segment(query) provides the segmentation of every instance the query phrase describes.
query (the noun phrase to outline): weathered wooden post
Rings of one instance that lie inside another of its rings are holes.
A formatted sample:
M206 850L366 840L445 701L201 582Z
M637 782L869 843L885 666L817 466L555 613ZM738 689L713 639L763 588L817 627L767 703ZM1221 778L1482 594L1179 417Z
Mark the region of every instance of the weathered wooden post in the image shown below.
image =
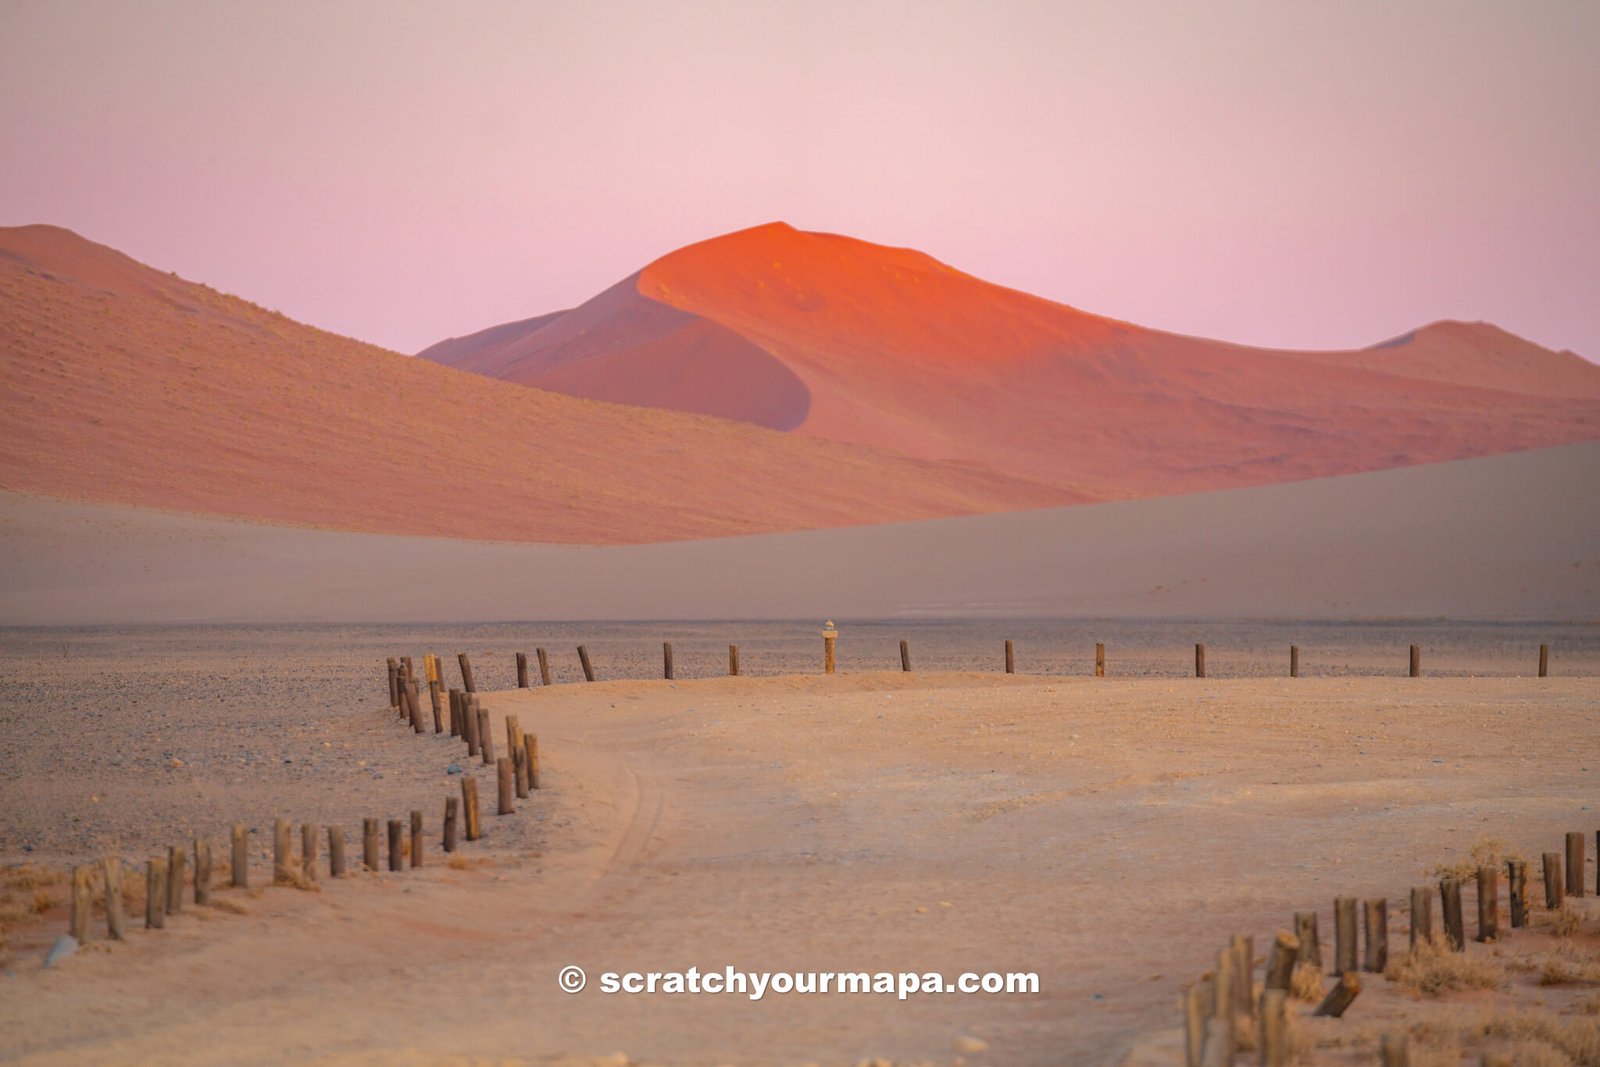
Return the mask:
M209 906L211 896L212 864L210 840L203 838L195 838L193 844L195 860L193 883L194 892L193 897L196 906Z
M283 818L276 818L274 824L274 846L273 881L278 884L292 881L290 870L290 824Z
M1185 1033L1186 1067L1200 1067L1204 1048L1205 997L1202 988L1201 981L1197 981L1186 990L1184 1001L1184 1023Z
M823 632L824 644L824 673L829 674L835 673L836 659L836 644L837 632L831 620L826 625Z
M105 905L108 935L112 940L124 940L123 884L120 857L106 857L103 861L103 868L105 883Z
M1342 973L1337 982L1312 1015L1340 1018L1360 992L1362 987L1358 974L1353 971Z
M330 877L338 878L346 873L346 860L344 832L341 826L329 826L328 831Z
M525 759L530 789L538 789L540 785L538 747L536 735L530 733L524 735L524 743L526 755Z
M731 643L728 647L728 670L729 676L739 676L740 672L739 653L739 646Z
M153 858L147 863L146 929L159 929L164 927L166 912L167 882L166 861L162 858Z
M447 707L450 737L462 737L461 717L459 712L461 691L453 688L448 690L447 697Z
M460 804L458 798L454 796L447 796L445 800L445 805L443 823L443 852L452 853L456 850Z
M411 810L410 815L410 867L419 868L423 866L423 817L420 810Z
M1235 1010L1238 1014L1254 1018L1255 1014L1255 1007L1253 995L1253 937L1248 935L1234 935L1229 943L1234 956L1235 990Z
M1583 832L1569 832L1565 834L1566 872L1566 896L1582 898L1585 894L1584 874L1585 870L1585 844Z
M1206 678L1205 647L1203 643L1196 643L1195 648L1195 678Z
M1456 951L1463 951L1465 946L1464 921L1460 883L1452 878L1446 878L1440 882L1443 920L1446 937L1451 948Z
M476 692L470 661L467 652L458 652L458 662L463 684L464 691L468 693Z
M1268 960L1264 981L1264 989L1288 990L1291 986L1292 974L1300 949L1300 940L1286 930L1279 930L1275 936L1273 948Z
M248 888L248 842L249 828L244 824L232 824L231 831L231 883L234 888Z
M1410 931L1409 946L1412 951L1431 941L1433 933L1431 895L1428 887L1412 887L1410 898Z
M508 753L512 761L517 798L522 799L527 797L529 788L522 729L517 716L509 714L505 720Z
M1549 645L1541 643L1539 647L1538 664L1538 677L1543 678L1548 676Z
M443 710L441 706L441 683L435 678L429 682L429 694L435 734L441 734L443 730Z
M1524 928L1527 924L1527 866L1526 861L1507 860L1510 923L1513 928Z
M516 661L517 686L523 689L529 688L529 679L528 658L525 652L519 651L515 653Z
M673 648L671 641L663 641L663 674L664 680L670 681L675 680Z
M478 703L474 697L473 704L473 710L476 715L476 730L482 754L482 762L486 765L493 765L495 759L492 733L489 727L489 714L487 708Z
M1232 1065L1236 1046L1234 1006L1236 998L1234 986L1238 976L1234 973L1232 949L1222 949L1218 954L1213 987L1213 999L1207 1023L1202 1064L1210 1065L1213 1061Z
M1004 643L1004 655L1005 673L1010 674L1015 674L1015 668L1014 641L1008 638Z
M1095 646L1094 677L1105 677L1105 644L1102 642L1097 642Z
M496 762L498 790L498 803L497 814L502 816L514 813L515 809L513 801L514 795L514 781L512 764L510 758L500 757Z
M1299 650L1298 645L1290 645L1290 678L1299 678Z
M901 639L899 643L900 651L900 657L902 672L911 672L911 665L908 640Z
M400 703L398 685L398 672L399 668L398 661L390 656L387 660L389 703L391 709L396 708Z
M169 846L167 865L167 898L165 904L167 914L175 914L181 912L184 871L188 862L185 850L180 846Z
M1288 1067L1290 1061L1290 1046L1287 1009L1288 994L1286 990L1274 988L1264 991L1261 998L1261 1064L1265 1067Z
M481 751L481 738L479 734L477 710L475 704L476 698L470 694L463 693L461 700L461 706L463 725L463 735L467 744L469 757L479 755Z
M69 935L80 945L87 942L88 936L91 905L91 868L86 865L74 867L72 871L69 925Z
M1420 676L1420 646L1413 644L1409 646L1409 677L1415 678Z
M1387 964L1388 945L1387 934L1387 898L1377 898L1364 901L1365 950L1363 963L1364 971L1382 974Z
M481 826L479 816L477 779L463 774L461 783L463 816L465 825L465 835L468 842L478 840L481 836Z
M1498 887L1498 869L1493 866L1479 866L1476 875L1477 881L1478 941L1487 943L1498 939L1499 906Z
M314 823L306 822L301 824L301 863L302 873L308 882L315 882L319 879L317 873L318 861L318 827Z
M378 819L373 817L363 817L363 865L369 872L377 872L380 868L380 857Z
M552 684L547 652L543 647L537 647L536 653L541 679L542 686L549 686Z
M1336 944L1335 949L1335 974L1357 971L1358 967L1357 914L1357 899L1350 897L1337 897L1334 902Z
M582 669L587 682L594 682L596 678L594 670L589 653L585 645L579 645L577 649L579 656Z
M1564 885L1562 874L1561 857L1559 853L1550 852L1541 854L1546 903L1546 908L1553 910L1562 907L1564 902Z
M410 704L412 712L412 725L416 733L423 733L425 729L425 722L421 706L420 682L414 677L410 677L408 683Z
M388 869L392 872L401 872L404 868L404 823L398 819L389 819L387 823L388 857Z
M1317 912L1296 912L1294 916L1295 922L1295 931L1300 947L1296 963L1309 965L1319 971L1323 971L1323 962L1320 947L1317 916Z
M1383 1033L1380 1038L1380 1057L1381 1067L1410 1067L1409 1050L1409 1036L1405 1031Z

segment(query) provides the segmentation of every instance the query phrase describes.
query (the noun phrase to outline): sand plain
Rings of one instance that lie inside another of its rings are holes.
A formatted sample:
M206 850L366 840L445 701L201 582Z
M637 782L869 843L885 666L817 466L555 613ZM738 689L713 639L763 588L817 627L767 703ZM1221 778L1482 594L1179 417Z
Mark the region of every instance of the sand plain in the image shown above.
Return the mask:
M14 954L0 1001L0 1058L21 1063L529 1062L686 1064L848 1064L879 1056L901 1063L1112 1063L1176 1020L1176 998L1231 932L1254 933L1258 946L1297 909L1328 910L1334 894L1386 895L1397 915L1406 889L1490 836L1530 853L1558 847L1563 831L1600 827L1594 796L1600 700L1594 677L1090 678L861 671L842 675L605 682L486 694L486 703L540 735L545 787L516 815L488 818L489 838L465 851L471 866L347 878L313 893L278 888L240 897L247 914L185 914L159 934L139 930L123 945L94 944L49 972ZM596 972L706 968L1038 972L1038 995L929 997L633 996L560 992L555 975L569 963ZM452 742L404 732L371 697L339 712L337 730L384 754L381 781L334 762L276 798L311 788L340 822L373 808L432 804L444 795ZM217 786L242 807L276 789L246 773ZM94 727L99 738L139 735L145 723L130 715ZM1352 1035L1404 999L1374 995L1371 1019L1352 1009ZM135 816L152 795L132 788L115 803ZM9 707L6 726L13 743L26 720ZM26 787L8 772L5 808ZM215 721L211 732L229 740L239 724ZM330 718L308 705L293 712L311 722ZM984 1052L957 1050L963 1038L984 1042Z

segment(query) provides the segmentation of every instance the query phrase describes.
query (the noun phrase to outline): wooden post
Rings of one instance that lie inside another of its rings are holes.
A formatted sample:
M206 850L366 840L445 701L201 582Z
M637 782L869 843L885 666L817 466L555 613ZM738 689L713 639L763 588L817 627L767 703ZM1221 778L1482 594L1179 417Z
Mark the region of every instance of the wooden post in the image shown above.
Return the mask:
M459 652L458 657L458 662L465 692L470 693L476 692L472 671L467 652Z
M594 669L587 649L585 645L579 645L577 649L579 656L582 668L586 681L593 682L596 680Z
M1361 982L1357 973L1353 971L1342 974L1333 988L1312 1015L1340 1018L1361 991Z
M124 940L124 931L123 884L120 857L106 857L103 861L103 868L105 883L105 905L108 935L112 940Z
M1477 870L1478 941L1487 943L1498 939L1499 908L1498 883L1498 869L1493 866L1480 866Z
M1103 642L1097 642L1095 646L1094 677L1105 677L1105 646Z
M389 819L387 823L388 857L388 869L392 872L398 872L404 870L404 823L398 819Z
M739 647L735 644L728 645L728 670L729 676L739 676L740 672L739 655Z
M1539 647L1538 664L1538 677L1543 678L1548 676L1549 645L1541 643Z
M363 864L367 871L375 872L380 869L380 857L378 819L371 817L363 817Z
M69 933L72 938L81 945L87 942L88 937L91 902L91 868L85 865L73 867L71 882Z
M274 824L274 847L273 878L275 884L293 881L290 874L290 825L284 818L276 818Z
M445 805L443 821L443 852L452 853L456 850L460 804L458 798L454 796L448 796L445 800Z
M663 672L664 680L675 680L673 649L672 643L666 640L663 644Z
M1267 966L1264 982L1264 988L1270 990L1290 990L1293 969L1300 949L1299 939L1285 929L1277 932Z
M494 746L492 734L489 728L489 714L486 708L474 700L473 704L476 715L477 733L482 754L482 760L485 765L492 765L494 761Z
M1566 896L1582 898L1585 894L1584 874L1585 870L1585 846L1584 835L1580 832L1568 832L1565 837L1566 867Z
M314 823L306 822L301 824L301 869L308 882L317 882L318 852L318 828Z
M412 657L408 656L400 657L405 673L408 678L414 674L414 663Z
M1431 941L1433 934L1431 895L1428 887L1412 887L1410 894L1410 931L1409 946L1412 951Z
M1201 984L1198 980L1187 990L1184 998L1186 1062L1187 1067L1200 1067L1203 1045L1205 1012Z
M1600 830L1596 830L1596 848L1597 864L1595 888L1596 895L1600 895Z
M1522 928L1527 926L1527 866L1526 861L1507 860L1510 923L1513 928Z
M1236 1046L1234 1009L1236 1000L1234 989L1238 977L1234 971L1234 957L1231 948L1218 951L1213 990L1214 996L1209 1019L1206 1026L1206 1052L1201 1061L1208 1066L1216 1055L1211 1049L1214 1044L1220 1045L1222 1063L1231 1064Z
M248 827L243 823L231 826L231 883L234 888L248 888Z
M1299 646L1291 644L1290 649L1290 678L1299 678Z
M1253 1018L1255 1013L1253 990L1253 937L1246 935L1234 935L1229 943L1234 956L1235 994L1235 1010L1237 1014Z
M342 827L330 826L328 830L330 876L336 878L343 876L346 870L346 858L344 833Z
M1357 899L1350 897L1337 897L1334 902L1336 943L1335 956L1335 974L1342 974L1358 970L1358 950Z
M481 755L481 740L478 730L478 718L474 704L475 699L472 695L463 693L460 702L462 725L462 735L466 741L469 757Z
M512 760L515 789L517 799L528 799L530 787L527 765L527 755L525 747L519 744L510 749L510 755Z
M209 906L211 893L212 865L210 841L204 838L196 838L193 843L195 862L193 881L194 891L194 903L198 906Z
M447 709L450 736L459 738L463 735L460 711L461 690L451 688L447 693Z
M1464 929L1464 922L1460 884L1453 879L1447 878L1440 882L1440 889L1444 929L1450 947L1456 951L1463 951L1465 942Z
M1380 1038L1380 1057L1381 1067L1410 1067L1409 1052L1409 1035L1404 1031L1383 1033Z
M1561 857L1559 853L1550 852L1542 854L1542 864L1546 903L1546 908L1551 910L1562 908L1564 901L1564 885L1562 874Z
M1290 1043L1288 1033L1287 990L1275 988L1264 991L1261 998L1261 1064L1265 1067L1288 1067L1290 1060Z
M835 674L836 662L836 633L829 631L824 633L824 670L826 674Z
M900 649L900 657L902 672L911 672L911 664L909 650L909 645L907 639L901 639L899 643Z
M1413 644L1409 646L1409 677L1415 678L1420 676L1420 646Z
M552 684L547 652L542 646L536 649L536 657L538 662L542 686L549 686Z
M159 929L164 927L166 912L167 879L166 874L166 861L162 858L152 858L147 865L146 929Z
M529 688L529 677L528 658L525 652L519 651L515 654L516 660L517 686L523 689Z
M1298 912L1294 915L1296 936L1300 944L1299 954L1295 963L1307 964L1319 971L1323 971L1323 964L1318 933L1317 912Z
M420 810L411 810L410 815L410 867L419 868L423 866L423 817Z
M513 814L515 810L513 801L514 795L514 774L511 760L505 757L500 757L496 762L496 766L498 786L498 802L497 815Z
M1007 639L1004 644L1004 653L1005 673L1010 674L1015 674L1014 640Z
M391 657L387 659L389 702L391 709L396 707L400 704L398 686L397 682L398 676L398 662L395 658Z
M441 706L441 683L435 678L429 682L429 693L435 734L441 734L443 730L443 710Z
M1388 950L1387 933L1387 898L1367 899L1364 904L1365 950L1362 968L1368 972L1382 974L1386 967Z
M538 748L536 734L524 734L524 741L527 771L530 789L536 789L540 788L539 771Z
M1198 642L1195 646L1195 678L1206 678L1205 649L1205 645Z
M182 897L184 873L187 863L186 851L180 846L169 846L167 865L167 895L165 907L168 914L176 914L182 910Z
M477 779L463 774L461 783L463 816L465 824L465 836L468 841L478 840L481 836L481 827L479 819Z
M412 714L412 725L415 733L421 733L425 732L425 722L421 708L420 682L414 677L408 678L409 697Z

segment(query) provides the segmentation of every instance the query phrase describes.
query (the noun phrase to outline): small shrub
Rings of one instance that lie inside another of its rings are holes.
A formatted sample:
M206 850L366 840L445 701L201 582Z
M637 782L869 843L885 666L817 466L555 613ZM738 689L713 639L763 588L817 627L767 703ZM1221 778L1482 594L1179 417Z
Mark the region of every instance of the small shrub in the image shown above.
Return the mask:
M1447 992L1471 989L1498 989L1506 983L1505 969L1495 961L1476 954L1454 951L1444 936L1436 933L1429 942L1419 944L1415 950L1391 960L1384 973L1386 978L1420 995L1433 996Z

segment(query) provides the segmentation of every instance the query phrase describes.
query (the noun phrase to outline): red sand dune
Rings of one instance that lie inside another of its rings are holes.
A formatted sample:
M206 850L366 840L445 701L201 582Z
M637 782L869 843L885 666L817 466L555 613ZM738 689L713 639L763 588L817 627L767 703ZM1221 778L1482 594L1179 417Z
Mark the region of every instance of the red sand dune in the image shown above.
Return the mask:
M0 380L7 399L0 415L0 487L55 496L354 530L564 543L632 543L892 521L1027 508L1082 500L1070 491L965 465L906 458L865 447L803 438L740 422L597 403L466 374L316 330L241 300L163 273L59 228L33 226L0 230ZM659 333L687 330L709 342L716 332L671 309L650 305ZM749 379L769 392L786 371L772 359ZM782 408L757 403L741 411L770 417Z
M1551 352L1483 324L1440 323L1378 347L1352 352L1271 351L1169 334L1097 316L975 279L920 253L771 223L675 251L577 309L440 343L420 355L452 366L543 388L649 406L721 414L808 436L868 445L931 459L958 458L1031 479L1071 486L1099 498L1153 495L1298 480L1600 438L1600 369L1570 353Z

